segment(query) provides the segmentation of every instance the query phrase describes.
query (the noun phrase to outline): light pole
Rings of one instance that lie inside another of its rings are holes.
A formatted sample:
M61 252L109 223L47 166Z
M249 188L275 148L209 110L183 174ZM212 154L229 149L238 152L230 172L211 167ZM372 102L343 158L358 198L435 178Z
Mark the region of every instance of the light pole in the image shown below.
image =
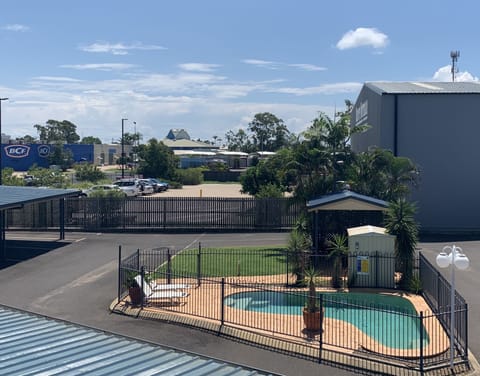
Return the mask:
M122 118L121 120L122 124L121 131L121 172L122 180L124 177L124 166L125 160L124 141L124 121L129 120L125 118Z
M2 155L3 151L2 144L2 136L1 138L2 132L2 127L1 118L2 120L1 113L1 102L10 99L8 98L0 98L0 184L1 186L3 182L2 181Z
M460 247L454 246L445 246L442 250L442 252L437 255L436 260L437 265L441 268L446 268L451 266L451 283L450 322L450 365L453 370L454 364L454 343L455 337L454 333L455 329L455 269L464 270L469 267L469 260ZM449 255L446 251L450 251Z

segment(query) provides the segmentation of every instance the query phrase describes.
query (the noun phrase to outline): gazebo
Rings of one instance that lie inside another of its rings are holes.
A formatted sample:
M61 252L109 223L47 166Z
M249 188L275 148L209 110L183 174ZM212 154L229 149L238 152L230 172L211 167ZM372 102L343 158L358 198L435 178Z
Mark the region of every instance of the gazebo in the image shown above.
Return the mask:
M307 211L313 215L312 226L313 249L317 252L325 250L325 243L328 235L335 233L346 233L347 228L366 225L379 226L383 226L384 218L384 213L388 206L388 202L371 197L359 194L348 190L332 194L318 197L307 202Z

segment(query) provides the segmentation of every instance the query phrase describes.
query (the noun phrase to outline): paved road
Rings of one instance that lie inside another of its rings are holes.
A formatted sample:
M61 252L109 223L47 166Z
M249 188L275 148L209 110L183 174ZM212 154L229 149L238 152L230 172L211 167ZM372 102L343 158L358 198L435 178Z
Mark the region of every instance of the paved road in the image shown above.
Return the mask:
M116 282L119 244L128 253L138 248L149 248L167 246L178 250L195 245L200 241L204 246L269 245L285 244L286 234L184 234L178 235L150 234L90 234L68 233L67 237L72 243L0 271L0 284L2 288L0 303L10 306L116 333L133 337L224 360L259 368L286 375L308 375L328 373L332 376L351 375L346 371L287 356L222 338L207 332L155 321L141 320L109 313L108 307L116 295ZM31 234L13 234L7 234L7 238L27 236L31 238Z
M206 332L160 322L135 319L109 313L108 306L116 295L116 276L119 244L127 254L138 248L151 248L165 246L178 250L196 245L201 241L203 246L270 245L285 244L288 234L174 234L100 234L68 233L67 237L72 243L0 271L0 284L2 288L0 303L76 323L173 347L286 375L297 375L328 374L332 376L351 375L346 371L283 355L225 339ZM457 288L470 304L470 348L478 359L480 354L480 328L476 323L479 317L480 303L476 293L480 288L480 281L475 277L480 261L480 242L458 243L470 257L471 263L469 270L457 274ZM427 243L419 245L431 261L446 243ZM30 239L48 234L34 234L8 233L7 238L17 237Z

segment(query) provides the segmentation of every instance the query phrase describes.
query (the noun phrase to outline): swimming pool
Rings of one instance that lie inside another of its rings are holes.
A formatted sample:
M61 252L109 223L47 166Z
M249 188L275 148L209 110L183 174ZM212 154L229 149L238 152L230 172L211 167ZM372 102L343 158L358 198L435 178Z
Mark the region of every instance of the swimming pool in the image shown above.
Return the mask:
M419 322L415 308L409 300L398 296L372 293L321 293L325 313L325 317L348 322L376 341L391 348L400 349L418 349L420 345L421 332L423 337L425 347L429 341L425 328ZM301 315L306 299L306 293L294 293L267 291L248 291L232 294L225 298L225 304L230 307L250 311L266 313L292 315Z

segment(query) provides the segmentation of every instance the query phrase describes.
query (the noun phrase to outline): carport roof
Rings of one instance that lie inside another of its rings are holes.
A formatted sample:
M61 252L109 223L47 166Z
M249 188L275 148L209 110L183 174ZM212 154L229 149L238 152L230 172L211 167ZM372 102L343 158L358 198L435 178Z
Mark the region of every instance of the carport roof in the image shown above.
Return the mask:
M77 196L81 192L76 189L63 189L41 188L31 187L9 186L0 186L0 210L4 210L22 206L20 205L36 202L46 201L71 196Z
M386 210L388 204L386 201L363 195L347 190L341 192L323 196L311 200L307 202L307 211L334 210L358 211L362 210L369 211L379 211Z
M223 376L264 375L269 374L262 371L161 346L152 344L73 324L52 319L2 306L0 310L0 337L3 343L0 349L1 373L5 375L41 374L70 375L74 374L91 375L139 374L150 375L170 375L185 374Z

